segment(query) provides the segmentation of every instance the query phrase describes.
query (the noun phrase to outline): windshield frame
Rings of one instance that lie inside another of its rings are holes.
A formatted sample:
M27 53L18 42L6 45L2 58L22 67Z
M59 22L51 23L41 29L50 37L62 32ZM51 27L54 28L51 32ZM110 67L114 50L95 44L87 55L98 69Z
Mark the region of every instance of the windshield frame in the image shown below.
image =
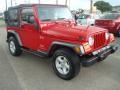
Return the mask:
M37 5L37 9L38 17L41 22L47 22L56 21L69 20L74 20L74 16L72 14L70 10L67 6L63 5ZM50 18L51 19L47 18L45 19L47 20L42 20L41 17L42 16L38 14L40 14L39 11L39 10L41 7L44 8L57 8L55 9L59 8L63 9L61 8L65 9L63 8L68 9L68 11L70 18L61 18L63 17L59 18L53 20Z

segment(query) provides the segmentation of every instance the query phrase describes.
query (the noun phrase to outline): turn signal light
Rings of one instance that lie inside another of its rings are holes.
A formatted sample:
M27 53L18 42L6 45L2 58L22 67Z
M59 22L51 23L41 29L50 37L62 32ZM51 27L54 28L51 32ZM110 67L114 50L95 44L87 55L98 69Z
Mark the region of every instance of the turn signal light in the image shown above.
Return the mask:
M89 43L84 43L83 45L85 52L90 52L91 51L91 47L90 47Z
M80 50L81 51L79 47L77 45L75 48L74 46L74 51L79 54L80 54Z

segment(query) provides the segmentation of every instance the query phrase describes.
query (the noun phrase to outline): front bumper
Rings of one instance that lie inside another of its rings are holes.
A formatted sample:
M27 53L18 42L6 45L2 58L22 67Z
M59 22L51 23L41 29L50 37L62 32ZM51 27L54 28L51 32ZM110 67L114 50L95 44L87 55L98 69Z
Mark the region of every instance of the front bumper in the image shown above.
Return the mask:
M88 67L86 66L90 66L97 62L104 60L107 56L117 51L118 47L119 46L106 46L108 47L104 47L103 49L96 51L98 53L93 53L92 55L83 57L82 60L82 65Z

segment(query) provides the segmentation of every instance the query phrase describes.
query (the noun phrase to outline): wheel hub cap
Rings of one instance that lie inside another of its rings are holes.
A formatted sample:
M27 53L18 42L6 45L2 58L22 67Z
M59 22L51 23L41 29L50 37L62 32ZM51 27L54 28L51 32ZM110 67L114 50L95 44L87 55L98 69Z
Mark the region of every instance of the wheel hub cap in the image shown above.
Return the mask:
M10 44L10 51L13 53L15 53L15 49L16 49L15 45L13 41L11 41Z
M63 56L58 56L56 59L56 60L55 64L57 69L59 73L64 75L68 74L70 70L70 66L69 62L67 58Z

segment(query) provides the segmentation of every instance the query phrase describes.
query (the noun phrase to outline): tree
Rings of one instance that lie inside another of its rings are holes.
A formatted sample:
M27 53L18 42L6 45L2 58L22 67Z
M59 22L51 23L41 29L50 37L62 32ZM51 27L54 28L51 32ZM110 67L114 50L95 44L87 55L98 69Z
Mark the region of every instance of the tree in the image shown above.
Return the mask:
M112 7L108 2L102 1L98 1L93 5L97 7L96 8L102 12L102 13L108 11L112 11Z

